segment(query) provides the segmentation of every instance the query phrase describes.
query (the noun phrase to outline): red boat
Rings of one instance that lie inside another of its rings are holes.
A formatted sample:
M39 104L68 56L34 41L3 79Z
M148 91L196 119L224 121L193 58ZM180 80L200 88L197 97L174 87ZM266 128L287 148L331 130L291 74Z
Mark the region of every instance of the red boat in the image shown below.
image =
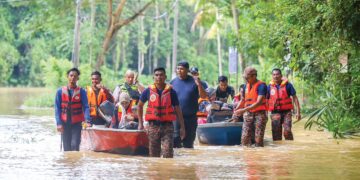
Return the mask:
M149 150L148 147L149 141L146 133L142 130L129 130L123 129L101 128L88 128L83 130L82 129L81 149L93 151L98 152L106 152L119 154L132 155L148 155Z

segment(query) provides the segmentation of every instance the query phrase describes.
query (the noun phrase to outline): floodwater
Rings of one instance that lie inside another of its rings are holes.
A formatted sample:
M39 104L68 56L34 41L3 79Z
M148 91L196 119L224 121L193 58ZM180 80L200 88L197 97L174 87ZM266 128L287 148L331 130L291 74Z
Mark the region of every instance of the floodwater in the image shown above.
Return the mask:
M89 152L60 152L60 136L55 130L53 114L53 109L33 110L29 111L21 107L24 97L49 92L41 89L28 89L22 88L18 89L0 88L0 99L2 103L0 109L0 179L140 179L360 179L360 139L350 139L340 140L332 139L330 134L326 132L313 130L311 131L303 129L304 122L296 123L294 127L295 141L284 141L273 143L271 139L271 129L268 123L266 131L265 148L244 148L240 146L209 146L197 144L193 150L181 149L176 149L174 159L165 159L136 156L126 156L113 154Z

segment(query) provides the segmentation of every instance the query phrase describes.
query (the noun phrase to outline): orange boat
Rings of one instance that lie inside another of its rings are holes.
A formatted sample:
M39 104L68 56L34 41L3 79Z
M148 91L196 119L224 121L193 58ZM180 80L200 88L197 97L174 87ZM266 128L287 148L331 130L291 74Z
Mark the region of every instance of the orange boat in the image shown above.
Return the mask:
M101 128L95 127L97 128L89 128L82 130L81 149L84 150L88 150L98 152L104 152L120 154L129 155L148 155L149 150L148 147L149 141L146 133L142 130L133 130L119 129L105 128Z

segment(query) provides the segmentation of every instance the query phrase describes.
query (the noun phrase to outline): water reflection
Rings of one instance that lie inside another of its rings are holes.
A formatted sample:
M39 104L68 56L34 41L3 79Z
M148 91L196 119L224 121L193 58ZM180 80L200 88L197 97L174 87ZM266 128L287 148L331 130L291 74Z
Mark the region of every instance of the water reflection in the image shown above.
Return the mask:
M360 164L360 139L333 140L328 132L303 131L303 121L294 126L295 141L288 141L272 142L270 128L266 131L264 148L243 148L239 146L209 146L196 144L195 150L181 149L175 149L175 159L163 159L135 156L125 156L113 154L99 153L83 151L79 152L60 152L60 136L55 130L53 115L47 109L48 115L33 115L22 110L10 111L21 106L21 99L14 104L10 103L1 108L0 122L0 179L103 179L358 179L360 172L358 168ZM15 97L10 93L5 96L1 90L0 98Z

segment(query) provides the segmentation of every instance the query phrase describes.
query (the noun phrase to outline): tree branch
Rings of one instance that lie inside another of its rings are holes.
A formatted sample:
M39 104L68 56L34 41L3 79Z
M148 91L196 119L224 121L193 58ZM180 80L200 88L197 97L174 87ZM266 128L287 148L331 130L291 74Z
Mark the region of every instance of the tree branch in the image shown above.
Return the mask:
M118 29L122 27L123 26L128 24L134 20L140 15L142 15L142 14L153 2L151 1L149 2L141 9L131 17L123 21L119 22L115 24L115 28Z
M114 21L116 24L121 14L126 2L126 0L121 0L121 1L117 7L117 8L114 14Z
M108 0L108 10L109 8L108 13L108 29L109 29L113 22L112 7L112 0Z

